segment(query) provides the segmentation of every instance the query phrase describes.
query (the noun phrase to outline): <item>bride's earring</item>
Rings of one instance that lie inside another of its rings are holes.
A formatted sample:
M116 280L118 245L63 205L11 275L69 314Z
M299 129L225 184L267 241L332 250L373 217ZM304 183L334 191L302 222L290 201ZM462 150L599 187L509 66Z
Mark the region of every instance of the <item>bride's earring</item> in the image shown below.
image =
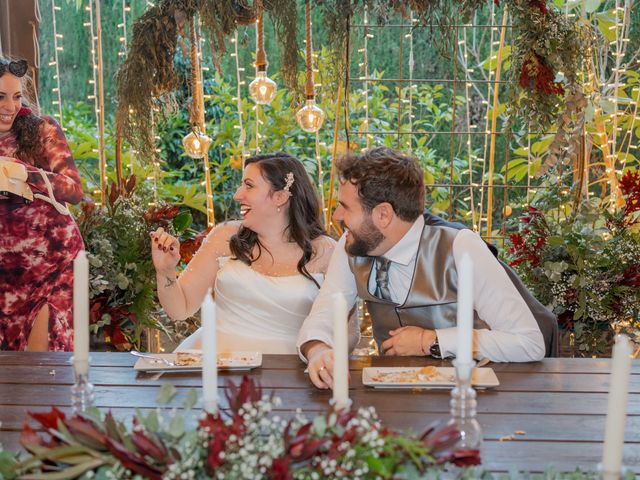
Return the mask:
M277 207L277 211L278 213L281 212L281 207Z

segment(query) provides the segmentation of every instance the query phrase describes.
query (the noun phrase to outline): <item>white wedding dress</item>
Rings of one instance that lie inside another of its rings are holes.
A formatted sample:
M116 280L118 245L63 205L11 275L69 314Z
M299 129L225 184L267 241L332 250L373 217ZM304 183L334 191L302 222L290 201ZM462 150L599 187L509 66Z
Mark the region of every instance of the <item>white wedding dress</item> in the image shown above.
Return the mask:
M224 257L219 259L220 266L215 283L215 299L217 307L217 352L240 351L258 351L264 354L297 354L296 341L299 329L309 313L319 289L312 281L300 274L288 276L267 276L257 272L239 260ZM175 351L202 349L202 330L198 330L182 342ZM314 272L313 277L321 285L325 275Z

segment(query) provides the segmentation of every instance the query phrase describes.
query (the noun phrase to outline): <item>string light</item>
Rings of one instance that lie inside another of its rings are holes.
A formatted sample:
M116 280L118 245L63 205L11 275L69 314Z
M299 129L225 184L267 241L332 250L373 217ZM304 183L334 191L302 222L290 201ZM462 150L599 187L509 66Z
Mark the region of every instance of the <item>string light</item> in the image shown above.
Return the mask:
M296 114L296 119L300 127L305 131L311 133L315 132L320 129L324 120L324 112L316 105L315 98L315 94L313 78L312 55L311 9L310 4L310 0L306 0L305 16L306 36L306 83L305 87L306 103Z
M408 64L409 68L408 89L408 98L402 101L407 104L408 114L408 128L411 133L413 130L413 90L417 86L413 84L414 60L414 53L413 30L416 21L414 17L413 11L411 11L410 20L410 28L409 33L405 35L409 42L409 57ZM412 153L412 141L413 135L407 135L408 143L408 149L409 153Z
M54 78L56 81L56 87L52 89L56 99L52 102L54 106L57 106L58 112L53 115L57 117L59 124L64 131L62 112L61 87L60 80L59 57L58 52L64 51L61 42L64 36L58 33L57 29L56 12L61 11L61 7L57 6L55 0L52 0L52 14L53 32L54 54L54 61L49 62L49 66L54 66L54 72L55 70Z
M98 67L96 57L96 40L93 13L93 8L94 0L89 0L89 4L85 8L89 16L89 22L83 24L88 27L91 47L90 52L92 71L91 78L87 81L91 86L92 93L86 98L94 103L94 108L96 124L96 133L98 130L98 112L99 108L98 104L97 85L97 79L96 75ZM94 149L95 154L99 152Z
M244 83L241 73L245 70L240 65L238 47L238 30L236 29L234 33L234 37L230 40L234 47L234 52L230 55L235 58L236 74L236 96L235 98L238 116L238 125L234 126L240 130L238 141L238 150L240 151L242 162L239 166L243 167L244 159L249 155L245 148L246 136L246 131L244 125L242 103L242 92L241 88Z
M363 88L364 102L364 113L365 117L363 126L362 127L365 132L366 148L369 149L370 147L372 136L369 132L369 82L368 59L368 42L369 38L373 38L373 35L369 33L368 20L368 6L365 5L363 18L364 28L363 55L363 63L362 63L364 78Z
M472 226L477 233L476 226L477 226L474 202L473 171L473 160L471 131L474 126L471 122L471 115L470 106L471 106L469 89L472 84L470 80L472 80L471 74L473 73L473 69L469 68L468 55L468 50L467 27L462 27L463 39L458 42L458 47L462 46L462 59L465 75L465 107L466 121L468 126L467 141L468 168L469 178L469 206Z
M486 105L485 124L484 130L487 135L484 136L483 155L479 160L482 164L481 181L478 217L477 232L481 231L484 212L484 196L486 188L485 184L486 170L486 158L488 153L489 143L491 132L489 128L490 116L490 110L488 100L481 102ZM494 40L494 33L500 32L498 28L495 26L490 29L490 47L489 56L494 57L494 45L501 42ZM489 25L495 25L495 2L490 2L490 14ZM487 99L491 98L492 86L492 82L487 82ZM491 79L493 72L490 61L489 70L489 79Z
M264 45L263 11L261 11L256 22L256 60L255 64L256 72L256 78L249 84L249 91L250 95L255 102L262 105L270 104L275 96L277 89L276 83L267 76L267 69L268 63Z

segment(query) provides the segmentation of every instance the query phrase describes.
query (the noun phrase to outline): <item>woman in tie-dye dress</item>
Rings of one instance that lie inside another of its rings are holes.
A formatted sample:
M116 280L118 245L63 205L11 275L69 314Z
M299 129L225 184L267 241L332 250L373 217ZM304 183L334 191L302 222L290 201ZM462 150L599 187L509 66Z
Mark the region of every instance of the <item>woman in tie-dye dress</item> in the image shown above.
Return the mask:
M58 124L51 117L40 117L25 106L26 102L22 97L27 66L25 61L11 61L0 57L0 161L5 162L5 177L13 163L24 165L28 174L27 182L35 197L32 203L28 204L13 195L0 196L0 350L69 351L73 349L72 311L73 299L73 260L79 250L83 249L83 241L77 226L65 207L65 202L78 203L83 195L78 173L65 138Z

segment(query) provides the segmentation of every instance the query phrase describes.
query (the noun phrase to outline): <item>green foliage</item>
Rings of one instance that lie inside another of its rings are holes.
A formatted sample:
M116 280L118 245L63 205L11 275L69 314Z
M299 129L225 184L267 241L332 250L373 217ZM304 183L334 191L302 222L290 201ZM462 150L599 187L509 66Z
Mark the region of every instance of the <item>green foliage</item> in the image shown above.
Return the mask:
M131 177L122 189L112 185L105 205L100 206L90 203L84 204L76 216L88 253L90 268L90 326L92 333L102 336L106 342L121 350L134 348L139 350L143 348L142 339L146 329L150 328L163 330L163 326L153 314L158 308L155 273L151 258L149 233L160 226L175 234L181 234L191 226L191 215L187 212L178 213L178 208L163 204L156 206L150 191L143 186L135 186L135 177Z
M539 300L546 304L558 315L561 328L575 337L575 349L572 353L577 356L610 355L614 333L626 333L636 343L640 344L640 226L636 202L640 195L640 180L633 188L631 171L625 177L628 207L615 214L608 213L599 197L586 199L576 207L566 188L553 188L535 199L527 214L520 218L519 233L511 235L509 255L511 262Z

